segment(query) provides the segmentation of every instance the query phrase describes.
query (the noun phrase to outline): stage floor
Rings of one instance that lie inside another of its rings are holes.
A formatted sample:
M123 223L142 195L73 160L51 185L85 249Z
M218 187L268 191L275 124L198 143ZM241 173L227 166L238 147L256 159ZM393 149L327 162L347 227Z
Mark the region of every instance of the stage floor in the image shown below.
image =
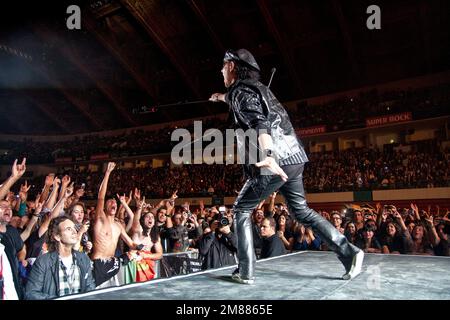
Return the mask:
M312 300L391 299L397 300L404 299L450 299L450 257L436 257L401 255L366 254L362 273L354 279L347 281L341 280L344 269L334 253L306 251L258 261L256 268L256 282L252 285L241 285L230 281L230 275L235 266L169 278L105 289L79 295L70 296L62 299L107 300L232 300Z

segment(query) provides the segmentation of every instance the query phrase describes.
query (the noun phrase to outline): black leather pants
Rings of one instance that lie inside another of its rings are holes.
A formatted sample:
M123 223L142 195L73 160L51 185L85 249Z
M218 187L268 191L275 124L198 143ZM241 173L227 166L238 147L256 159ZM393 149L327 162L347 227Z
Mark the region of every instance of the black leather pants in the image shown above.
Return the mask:
M282 167L289 179L285 182L278 175L261 175L247 180L240 192L234 204L234 224L238 239L238 250L237 254L239 262L239 272L242 277L248 279L254 278L254 273L256 258L254 251L252 229L252 221L251 216L253 211L262 199L266 199L270 194L279 189L280 193L284 196L291 216L307 227L311 227L330 248L337 253L338 257L347 269L348 263L359 250L358 248L349 243L345 236L340 233L334 226L313 209L309 208L306 202L303 184L303 174L304 164L290 165Z

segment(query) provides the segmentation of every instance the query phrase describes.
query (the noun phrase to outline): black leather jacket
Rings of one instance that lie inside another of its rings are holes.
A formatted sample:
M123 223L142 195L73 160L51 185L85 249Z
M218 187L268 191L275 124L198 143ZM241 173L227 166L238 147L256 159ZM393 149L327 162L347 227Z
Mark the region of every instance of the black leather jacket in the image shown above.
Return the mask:
M244 80L238 80L230 87L225 99L233 113L236 126L244 131L251 128L256 130L259 134L262 130L271 135L273 142L274 154L280 166L292 164L299 164L308 162L308 158L305 152L302 142L297 136L285 109L273 94L269 88L257 80L249 79ZM249 146L245 144L245 137L242 131L236 130L238 153L248 155L249 151ZM256 159L246 157L245 162L247 169L250 169L250 177L255 173L255 166L250 166Z
M26 286L26 290L25 299L30 300L40 300L57 298L59 295L59 257L58 252L54 251L38 257L32 267ZM80 286L81 294L95 289L95 283L92 275L91 266L91 262L88 256L84 253L73 251L76 257L77 264L80 271Z

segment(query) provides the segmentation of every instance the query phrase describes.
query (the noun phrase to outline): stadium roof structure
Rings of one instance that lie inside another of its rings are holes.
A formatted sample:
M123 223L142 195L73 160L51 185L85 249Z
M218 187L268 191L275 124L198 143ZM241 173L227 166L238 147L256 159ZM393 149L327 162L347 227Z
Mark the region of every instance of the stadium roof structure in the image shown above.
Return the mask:
M376 2L381 11L381 29L369 30L366 23L371 14L366 11L373 1L360 0L346 1L335 0L315 1L281 0L146 0L34 1L30 3L10 0L0 14L0 134L74 134L139 126L227 112L226 104L203 103L164 108L143 114L132 112L144 107L187 101L206 100L212 92L224 91L220 70L225 49L245 48L253 53L262 69L262 82L268 82L272 67L277 70L271 87L280 101L289 101L327 94L379 83L450 70L450 3L445 0L381 0ZM68 29L67 22L72 13L67 13L68 6L74 4L81 9L81 29Z

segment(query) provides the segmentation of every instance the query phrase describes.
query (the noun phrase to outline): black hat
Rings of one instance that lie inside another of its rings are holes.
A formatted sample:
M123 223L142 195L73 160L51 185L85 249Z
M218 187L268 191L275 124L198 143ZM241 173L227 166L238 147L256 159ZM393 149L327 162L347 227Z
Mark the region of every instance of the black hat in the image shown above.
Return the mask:
M260 68L256 61L254 57L248 50L244 49L240 49L236 51L232 50L227 50L224 57L223 61L239 61L257 71L260 72Z

